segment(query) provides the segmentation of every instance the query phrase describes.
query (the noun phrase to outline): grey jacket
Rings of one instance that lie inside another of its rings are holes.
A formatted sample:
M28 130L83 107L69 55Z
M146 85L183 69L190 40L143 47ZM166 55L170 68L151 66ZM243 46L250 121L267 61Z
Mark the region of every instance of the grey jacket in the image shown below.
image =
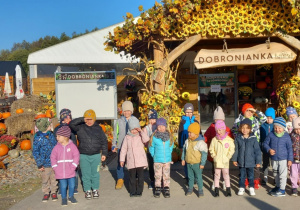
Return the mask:
M121 116L116 122L114 126L114 132L113 136L112 149L116 148L121 149L123 141L127 133L126 132L126 126L127 122L125 117L123 116ZM136 118L133 116L131 116L131 118Z

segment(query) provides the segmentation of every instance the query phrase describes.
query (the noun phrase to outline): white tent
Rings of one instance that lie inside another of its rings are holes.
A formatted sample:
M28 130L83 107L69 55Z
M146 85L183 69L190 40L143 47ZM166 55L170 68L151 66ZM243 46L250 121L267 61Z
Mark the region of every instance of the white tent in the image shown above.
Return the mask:
M120 63L124 63L137 62L137 60L133 59L129 56L124 56L124 54L115 54L112 52L103 50L105 47L103 43L106 41L106 37L116 26L120 26L124 24L124 21L122 23L110 26L97 31L86 34L81 36L64 42L38 51L30 54L28 58L28 64L57 64L55 65L64 64L89 64Z

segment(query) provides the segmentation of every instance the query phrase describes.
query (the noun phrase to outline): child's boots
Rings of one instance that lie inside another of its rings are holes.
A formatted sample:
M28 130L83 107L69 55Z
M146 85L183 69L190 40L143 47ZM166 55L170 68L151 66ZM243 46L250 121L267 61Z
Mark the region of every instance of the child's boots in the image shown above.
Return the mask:
M115 189L120 190L118 189L122 189L124 183L124 179L119 179L118 178L117 183L115 187Z
M168 187L164 187L164 189L163 194L165 198L170 198L170 188Z
M225 197L226 196L227 197L231 197L232 196L231 192L231 188L230 187L226 187Z
M260 179L258 178L259 179L255 179L254 182L254 189L257 189L255 190L259 189L260 185Z
M154 196L155 198L159 198L161 193L161 188L159 187L155 187Z
M219 188L217 187L215 187L215 192L214 197L219 197Z

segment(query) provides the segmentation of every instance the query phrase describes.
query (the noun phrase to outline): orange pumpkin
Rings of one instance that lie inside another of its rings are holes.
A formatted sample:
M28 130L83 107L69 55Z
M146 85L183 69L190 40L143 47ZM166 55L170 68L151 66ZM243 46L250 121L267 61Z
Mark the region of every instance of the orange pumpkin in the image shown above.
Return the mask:
M101 124L99 124L104 132L106 132L106 130L105 125Z
M31 148L31 141L29 140L23 140L20 145L21 149L24 150L30 150Z
M44 118L46 118L46 114L40 114L36 116L35 119Z
M29 132L32 134L34 134L34 129L33 129Z
M0 118L1 120L3 116L1 112L0 114Z
M17 109L16 112L18 114L24 113L24 110L22 109Z
M268 75L265 79L266 84L267 83L271 83L271 79Z
M256 85L258 89L266 89L267 85L268 84L264 81L259 81L259 83L258 81Z
M7 154L9 150L8 146L4 144L0 144L0 157L6 155Z
M4 112L2 115L3 119L5 119L11 116L11 113L9 112Z
M0 129L2 129L6 130L6 125L4 123L0 123Z
M242 74L238 76L238 79L240 83L244 83L249 81L249 75L245 74Z
M53 112L52 111L48 109L46 112L46 117L51 118L53 117Z

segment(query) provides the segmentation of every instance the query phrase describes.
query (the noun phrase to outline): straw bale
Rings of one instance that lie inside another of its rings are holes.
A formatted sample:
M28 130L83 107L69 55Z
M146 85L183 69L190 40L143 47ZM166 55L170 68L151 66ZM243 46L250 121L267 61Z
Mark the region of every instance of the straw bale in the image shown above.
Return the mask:
M7 134L10 135L17 135L24 132L29 131L31 131L33 128L35 117L35 113L25 113L16 115L10 117L5 120L5 124L7 128Z
M29 95L31 96L24 96L24 98L14 101L11 106L11 115L13 116L17 115L16 112L17 109L22 109L24 110L24 114L27 113L33 113L33 114L39 111L40 111L43 102L39 96L33 95Z

